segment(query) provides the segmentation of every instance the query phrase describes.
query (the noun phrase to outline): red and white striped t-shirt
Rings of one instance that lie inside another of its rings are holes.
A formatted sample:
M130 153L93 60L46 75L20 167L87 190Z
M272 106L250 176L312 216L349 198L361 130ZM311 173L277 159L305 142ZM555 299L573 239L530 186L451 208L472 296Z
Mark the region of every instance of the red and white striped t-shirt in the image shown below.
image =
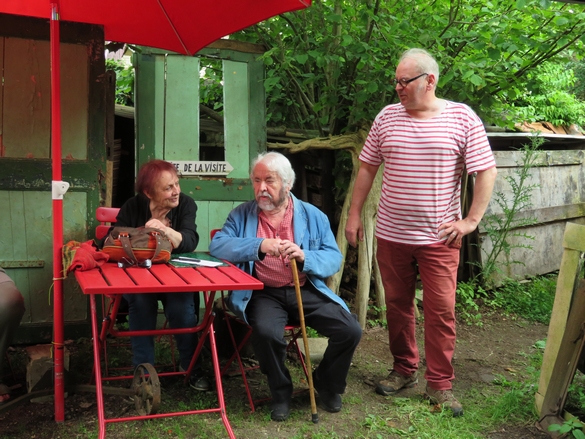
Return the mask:
M460 195L461 191L461 179L465 166L469 174L495 167L495 161L482 123L478 116L465 104L446 101L446 106L440 115L427 120L414 119L406 111L402 104L395 104L385 107L376 117L359 158L363 162L376 166L385 163L380 203L377 216L376 237L395 242L422 245L432 244L446 240L438 236L438 228L441 224L461 219Z

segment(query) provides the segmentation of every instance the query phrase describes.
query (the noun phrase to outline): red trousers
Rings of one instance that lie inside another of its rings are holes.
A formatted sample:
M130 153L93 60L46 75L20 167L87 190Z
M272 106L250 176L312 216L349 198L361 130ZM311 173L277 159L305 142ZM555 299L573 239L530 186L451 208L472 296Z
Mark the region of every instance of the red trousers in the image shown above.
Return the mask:
M423 286L424 328L425 353L427 366L425 377L430 388L438 390L452 389L451 382L454 378L454 371L451 363L454 351L456 338L455 321L455 303L457 279L457 270L459 262L459 247L449 247L442 243L430 245L409 245L378 239L377 258L385 291L386 311L388 327L390 351L394 358L393 369L405 376L412 375L419 367L419 352L415 336L415 320L414 299L418 268Z

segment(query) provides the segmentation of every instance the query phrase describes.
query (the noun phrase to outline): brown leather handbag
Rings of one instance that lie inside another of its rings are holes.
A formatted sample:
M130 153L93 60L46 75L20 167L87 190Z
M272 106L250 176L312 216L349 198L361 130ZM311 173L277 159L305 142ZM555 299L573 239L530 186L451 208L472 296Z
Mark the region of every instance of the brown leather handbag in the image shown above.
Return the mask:
M170 260L173 247L171 242L163 231L159 229L142 227L138 228L122 227L114 227L108 234L105 239L102 251L110 255L110 261L118 262L121 267L135 265L149 268L152 263L165 263Z

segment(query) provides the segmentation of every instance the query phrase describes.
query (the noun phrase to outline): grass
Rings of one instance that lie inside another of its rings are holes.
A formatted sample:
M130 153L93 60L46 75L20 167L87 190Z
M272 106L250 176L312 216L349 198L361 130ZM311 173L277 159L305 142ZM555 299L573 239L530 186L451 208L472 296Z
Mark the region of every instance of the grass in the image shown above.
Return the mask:
M536 391L545 342L537 341L530 352L517 355L512 372L497 376L492 382L478 384L457 395L464 401L465 415L461 418L453 418L449 411L440 411L421 397L381 397L370 391L361 393L349 391L344 395L344 409L334 416L319 410L322 423L314 424L310 422L308 395L294 398L292 415L287 422L277 424L271 421L267 405L258 407L256 412L251 414L238 377L228 380L231 391L228 397L229 419L238 439L286 438L291 439L336 439L341 438L384 439L452 439L485 438L487 432L497 431L503 426L531 426L538 418L534 408L534 395ZM533 321L548 321L554 295L555 278L549 276L522 283L506 283L496 292L473 291L483 313L495 312L506 315L508 320L514 320L518 314ZM214 439L228 437L218 413L200 416L185 416L111 424L107 428L107 437L130 439L178 438ZM200 393L184 389L182 381L163 381L163 388L161 412L182 411L216 406L215 392ZM98 438L94 405L83 418L61 424L47 423L51 430L48 436L36 435L37 439L52 438ZM362 361L359 368L352 368L348 381L354 383L361 382L364 376L386 373L387 364L374 357L366 363ZM78 345L86 346L87 352L77 352L77 361L72 370L91 370L91 341L82 339ZM585 405L585 393L581 389L585 379L581 376L576 380L573 395L576 404ZM112 352L109 359L116 363L127 362L125 355ZM302 372L296 367L290 367L295 383L303 379ZM30 431L23 431L19 438L33 437ZM164 346L160 351L163 356L169 354ZM131 403L127 415L132 416L133 407ZM0 432L0 439L8 438ZM483 319L482 314L475 322Z
M463 418L453 418L449 411L439 411L422 398L411 398L389 397L368 402L357 396L348 395L344 400L344 410L338 416L344 416L344 422L333 425L308 423L306 411L294 410L288 422L282 424L283 429L294 426L288 438L293 439L381 438L452 439L483 438L486 431L495 431L502 425L533 423L537 416L534 410L534 397L542 353L539 349L535 354L522 356L522 362L514 366L520 372L514 381L499 375L493 383L475 387L462 396L465 401L466 412ZM117 437L144 439L164 437L209 439L226 437L225 430L217 415L168 418L136 423L126 423L107 426L108 430L117 429ZM256 414L250 414L247 405L243 402L235 407L231 403L229 419L234 430L250 433L237 436L250 439L271 436L258 435L265 426L273 426L266 407L260 407ZM206 407L215 403L215 395L187 392L183 401L168 399L162 408L166 411ZM79 437L96 438L98 433L81 429ZM362 416L353 416L358 411Z

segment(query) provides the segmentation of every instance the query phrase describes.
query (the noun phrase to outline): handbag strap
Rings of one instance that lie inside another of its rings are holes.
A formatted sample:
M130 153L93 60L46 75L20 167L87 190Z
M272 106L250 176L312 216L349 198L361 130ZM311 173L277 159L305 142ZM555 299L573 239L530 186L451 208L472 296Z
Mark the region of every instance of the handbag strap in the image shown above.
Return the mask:
M133 252L131 243L129 237L129 233L127 232L120 232L118 236L118 238L120 241L123 249L126 254L134 263L138 262L136 257Z
M159 232L154 230L149 232L155 239L156 243L156 247L152 260L155 260L162 248L162 241L163 235Z

